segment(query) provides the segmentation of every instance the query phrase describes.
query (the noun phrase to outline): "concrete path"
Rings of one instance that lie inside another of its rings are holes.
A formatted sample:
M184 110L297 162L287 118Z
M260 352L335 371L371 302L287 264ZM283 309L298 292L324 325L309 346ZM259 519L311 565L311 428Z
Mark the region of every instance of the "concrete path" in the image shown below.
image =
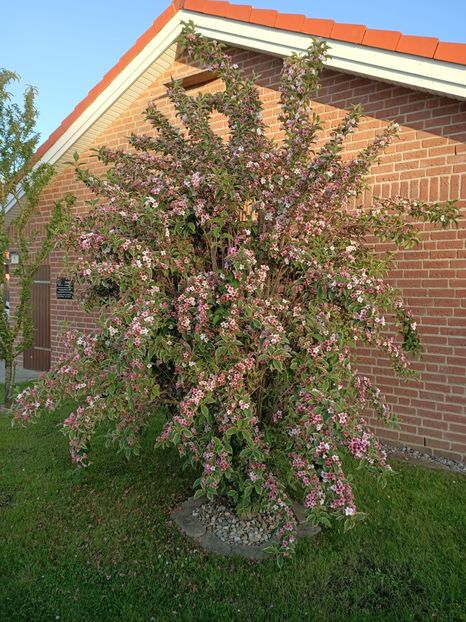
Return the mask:
M19 366L16 367L15 383L27 381L38 378L41 372L30 370L26 370ZM4 362L0 360L0 383L3 384L5 380L5 369Z

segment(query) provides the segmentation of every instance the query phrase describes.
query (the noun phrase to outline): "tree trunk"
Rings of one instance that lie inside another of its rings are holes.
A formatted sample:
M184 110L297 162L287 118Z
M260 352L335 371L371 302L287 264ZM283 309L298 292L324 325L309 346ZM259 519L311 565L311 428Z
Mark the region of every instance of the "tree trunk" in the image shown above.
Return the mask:
M9 360L5 359L5 372L4 395L4 407L8 409L11 408L13 391L15 380L16 365L14 360Z

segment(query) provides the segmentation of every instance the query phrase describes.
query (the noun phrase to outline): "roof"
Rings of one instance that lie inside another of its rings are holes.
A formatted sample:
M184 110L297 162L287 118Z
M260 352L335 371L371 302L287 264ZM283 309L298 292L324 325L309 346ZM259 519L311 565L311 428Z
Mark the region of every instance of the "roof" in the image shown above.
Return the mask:
M330 57L325 63L329 68L466 101L466 44L445 42L431 37L419 37L388 30L375 30L359 24L341 24L329 19L316 19L289 13L283 13L215 0L173 0L170 5L86 96L37 150L37 164L44 162L61 166L73 152L85 150L106 126L144 90L148 79L154 80L175 60L176 48L175 43L185 21L192 20L201 34L235 46L283 57L295 52L303 52L309 45L309 37L314 36L328 40ZM15 206L13 196L7 206L7 212Z
M39 148L37 155L41 157L63 133L129 63L179 10L183 10L276 29L293 32L390 51L466 66L466 44L440 41L436 38L408 35L395 31L368 28L364 25L340 23L330 19L322 19L310 18L303 15L283 13L272 10L259 9L245 5L237 5L218 0L173 0L169 7L162 13L116 64L73 110L60 125Z
M410 54L433 59L466 65L466 43L441 42L437 38L408 35L396 31L372 29L360 24L337 23L333 20L309 18L303 15L283 13L272 10L259 9L243 5L234 5L228 2L213 0L184 0L181 8L197 12L279 29L292 31L325 38Z

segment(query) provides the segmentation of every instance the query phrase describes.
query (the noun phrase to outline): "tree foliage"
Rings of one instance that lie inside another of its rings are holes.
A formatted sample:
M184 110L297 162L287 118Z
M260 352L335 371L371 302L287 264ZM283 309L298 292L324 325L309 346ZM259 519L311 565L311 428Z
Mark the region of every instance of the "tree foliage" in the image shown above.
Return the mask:
M39 139L36 129L37 111L35 106L36 90L31 86L25 90L22 105L14 101L8 88L20 79L16 73L3 69L0 72L0 295L0 358L5 361L5 379L4 406L10 406L15 377L15 358L33 344L33 331L31 309L32 282L37 269L46 259L52 247L65 214L64 205L69 204L71 199L56 204L41 240L37 242L30 226L37 209L41 193L54 174L54 168L46 164L35 165L35 154ZM12 244L18 249L20 262L13 272L18 288L18 300L14 314L10 317L6 307L7 297L8 274L6 268L9 250ZM16 203L20 213L11 223L8 219L7 212Z
M381 477L389 470L384 452L365 422L365 414L372 411L386 424L395 420L378 388L358 370L357 344L368 344L385 353L398 375L410 377L408 354L421 350L416 325L400 296L385 280L391 258L380 256L368 241L370 235L408 248L418 240L416 221L423 220L445 227L457 218L454 205L431 205L398 197L376 199L370 208L358 207L368 170L397 134L397 125L392 123L353 159L343 157L344 139L356 130L363 111L352 107L327 141L320 141L320 120L311 107L327 51L324 43L314 41L306 53L285 59L281 77L281 123L285 138L280 143L267 138L261 103L253 78L246 77L220 44L203 38L188 24L180 39L191 60L218 74L225 87L219 92L189 96L175 79L167 90L180 124L174 125L151 102L145 113L155 133L130 137L130 150L99 149L98 157L109 169L100 177L76 163L77 176L97 195L88 215L75 221L70 246L79 253L78 274L87 306L102 309L97 329L92 335L70 333L69 353L39 385L19 395L17 418L26 422L73 394L79 405L63 424L75 463L86 466L92 437L100 424L111 424L107 439L129 455L138 452L140 434L157 413L166 417L157 445L175 445L183 458L198 467L197 494L228 496L241 514L272 506L283 514L275 551L286 555L295 542L295 521L289 497L302 495L309 521L328 525L332 518L344 519L348 528L360 517L342 461L347 454ZM211 129L210 116L217 111L228 120L228 136L224 140Z

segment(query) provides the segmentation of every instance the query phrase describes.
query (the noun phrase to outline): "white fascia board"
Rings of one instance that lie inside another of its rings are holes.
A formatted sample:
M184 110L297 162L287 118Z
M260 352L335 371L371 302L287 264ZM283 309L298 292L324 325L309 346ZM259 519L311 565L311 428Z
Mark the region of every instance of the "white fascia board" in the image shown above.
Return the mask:
M466 101L466 67L451 63L349 43L328 39L330 57L325 64L329 68L375 79L395 83L413 89L419 89ZM311 36L303 34L287 31L181 10L182 19L187 20L192 19L200 32L206 36L220 40L235 46L261 51L268 54L284 57L288 56L293 52L302 52L309 47Z
M44 163L55 164L73 145L163 53L175 40L181 31L183 21L192 20L201 34L235 46L285 58L293 52L302 52L309 46L311 37L304 34L280 30L185 10L177 12L160 31L71 125L43 156L37 164ZM328 40L330 57L325 64L332 69L402 85L412 89L418 89L466 101L466 67L454 64L348 43ZM13 197L5 208L7 212L15 205Z

